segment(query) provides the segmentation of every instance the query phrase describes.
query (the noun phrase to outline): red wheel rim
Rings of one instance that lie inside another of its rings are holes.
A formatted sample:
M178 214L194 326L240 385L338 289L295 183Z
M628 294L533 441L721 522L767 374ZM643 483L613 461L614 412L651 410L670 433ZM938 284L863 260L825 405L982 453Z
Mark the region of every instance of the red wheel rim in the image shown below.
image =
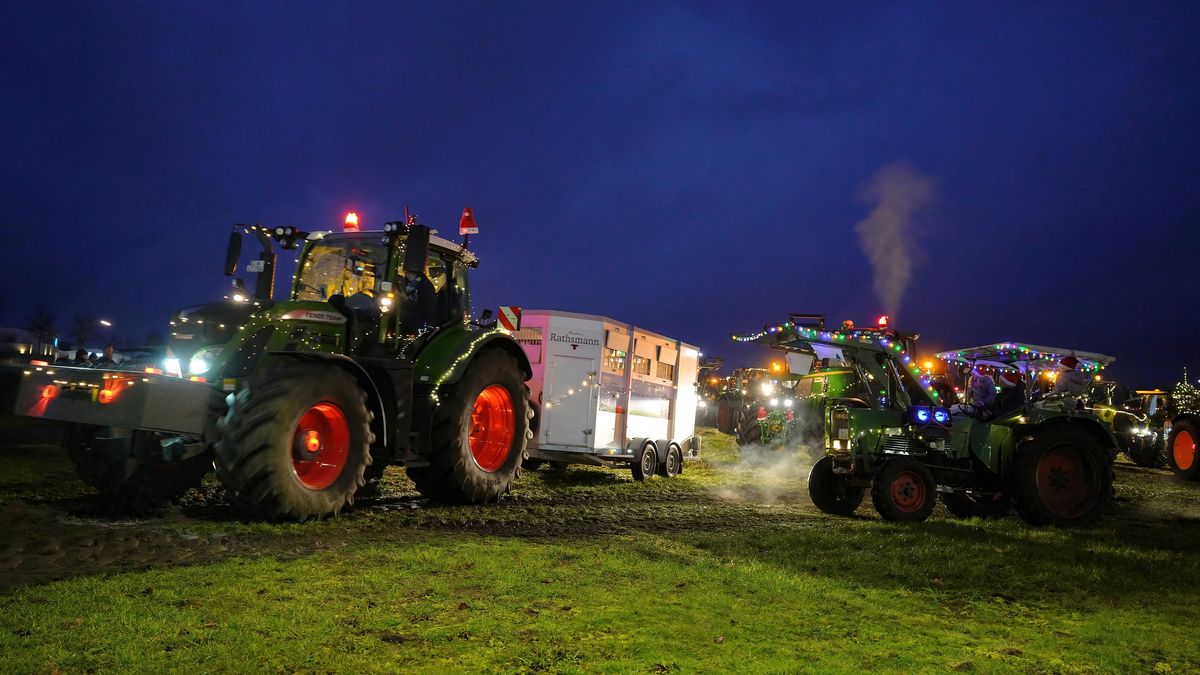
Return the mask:
M1180 431L1176 436L1174 440L1172 449L1174 462L1177 468L1182 471L1186 471L1190 469L1195 461L1196 451L1196 444L1190 432L1184 431Z
M898 509L904 512L909 513L918 511L924 506L927 496L925 483L917 473L912 471L903 471L895 477L891 485L891 494L893 502Z
M309 489L320 490L330 486L342 473L349 455L350 437L349 428L345 415L338 406L332 403L324 402L310 407L301 417L297 424L292 443L292 460L293 470L300 483Z
M483 471L492 472L498 469L505 463L511 449L515 433L515 420L512 399L507 389L500 385L491 385L483 390L475 401L471 415L471 424L469 436L469 446L475 462Z
M1038 462L1035 478L1037 491L1047 509L1060 516L1071 517L1079 515L1085 511L1094 497L1092 482L1080 451L1072 446L1061 446L1050 450L1042 455Z

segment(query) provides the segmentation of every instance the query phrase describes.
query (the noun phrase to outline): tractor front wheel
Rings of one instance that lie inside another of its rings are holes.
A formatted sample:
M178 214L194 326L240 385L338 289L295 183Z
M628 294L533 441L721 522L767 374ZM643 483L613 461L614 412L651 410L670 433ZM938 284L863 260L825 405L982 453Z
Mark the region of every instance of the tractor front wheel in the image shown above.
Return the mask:
M734 432L736 424L736 411L735 407L727 397L722 397L717 402L716 426L719 431L723 433L730 434Z
M1061 426L1043 431L1028 445L1018 449L1010 477L1015 505L1021 518L1034 525L1080 526L1092 523L1104 510L1112 494L1112 474L1109 451L1084 430Z
M749 446L763 443L763 425L758 418L758 408L754 406L741 406L738 411L738 417L735 430L736 436L736 441L739 446Z
M144 431L86 425L70 425L67 430L67 449L79 477L108 497L135 504L173 500L191 488L199 486L205 475L212 470L212 457L209 451L180 461L167 461L163 458L160 434Z
M352 375L332 364L296 361L282 363L256 376L235 397L226 415L219 422L221 434L216 450L218 475L225 485L230 501L241 511L254 517L272 520L298 520L333 515L352 502L357 491L365 482L364 474L371 462L370 446L375 439L370 427L373 417L366 404L366 396Z
M852 514L861 504L865 495L865 488L848 486L844 478L833 473L833 458L826 456L818 460L811 469L808 479L808 489L810 497L817 508L824 513L845 516Z
M432 454L429 467L408 468L408 474L420 492L427 497L449 503L493 503L511 489L526 450L531 413L522 370L514 357L499 349L488 349L475 356L458 382L441 390L432 422Z
M903 522L911 522L922 521L928 518L935 504L936 483L932 474L928 467L916 460L906 457L899 457L886 461L874 477L871 490L872 500L876 510L884 520Z
M1166 445L1166 457L1168 465L1179 478L1186 480L1200 480L1200 456L1197 449L1197 438L1200 438L1200 433L1195 422L1191 419L1179 419L1173 423Z

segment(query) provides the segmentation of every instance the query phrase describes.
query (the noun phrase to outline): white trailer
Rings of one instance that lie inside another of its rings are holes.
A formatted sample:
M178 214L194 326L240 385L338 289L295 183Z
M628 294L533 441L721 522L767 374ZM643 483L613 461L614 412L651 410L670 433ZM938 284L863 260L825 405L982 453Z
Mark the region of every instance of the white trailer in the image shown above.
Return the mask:
M535 414L532 424L534 436L528 445L529 462L534 466L545 461L610 466L629 465L635 478L641 481L656 473L670 478L682 472L684 459L699 457L700 439L694 434L698 394L696 385L699 352L694 346L606 317L551 310L522 310L520 329L514 334L528 356L534 373L529 383Z

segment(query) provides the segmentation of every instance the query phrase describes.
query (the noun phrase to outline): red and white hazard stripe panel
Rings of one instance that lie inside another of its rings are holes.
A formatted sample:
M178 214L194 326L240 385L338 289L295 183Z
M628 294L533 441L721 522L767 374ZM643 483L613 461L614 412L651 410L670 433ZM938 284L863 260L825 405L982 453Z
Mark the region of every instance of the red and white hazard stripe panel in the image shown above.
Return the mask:
M521 308L512 306L501 306L499 309L498 320L501 327L509 331L516 331L520 329Z

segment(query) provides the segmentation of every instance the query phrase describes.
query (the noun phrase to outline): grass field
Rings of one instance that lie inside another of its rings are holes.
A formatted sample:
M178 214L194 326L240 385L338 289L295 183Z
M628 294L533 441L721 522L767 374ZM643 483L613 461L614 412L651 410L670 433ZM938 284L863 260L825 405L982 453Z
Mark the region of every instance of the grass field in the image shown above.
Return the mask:
M865 504L857 518L832 518L816 512L805 495L803 459L744 461L720 434L705 433L707 461L690 464L680 479L634 483L627 472L588 468L527 473L513 496L495 507L441 507L417 498L401 472L390 469L380 496L335 519L293 526L238 522L211 486L177 507L137 515L111 511L72 477L62 454L41 446L0 450L0 571L9 582L0 600L0 652L4 671L623 671L907 671L1184 672L1200 670L1200 485L1178 483L1160 471L1118 466L1118 499L1101 525L1085 530L1033 529L1018 521L956 521L940 510L923 525L882 523Z

